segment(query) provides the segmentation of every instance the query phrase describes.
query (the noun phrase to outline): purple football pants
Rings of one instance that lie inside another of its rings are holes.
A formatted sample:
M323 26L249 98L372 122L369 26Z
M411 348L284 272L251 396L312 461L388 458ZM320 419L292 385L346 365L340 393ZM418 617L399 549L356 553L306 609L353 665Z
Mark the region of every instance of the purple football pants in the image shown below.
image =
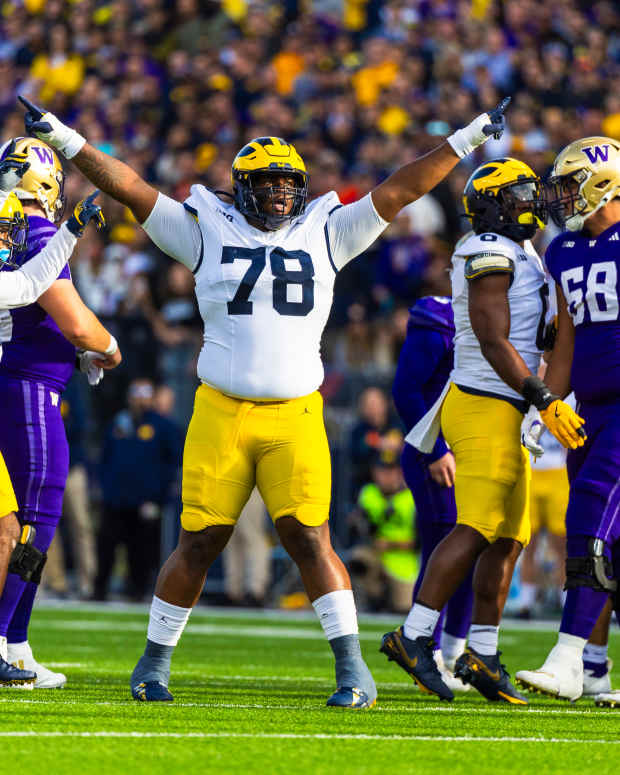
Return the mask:
M585 419L588 438L584 447L568 453L567 466L571 489L566 518L567 536L567 556L571 558L588 557L588 541L590 537L601 538L606 544L606 555L613 565L615 579L620 578L620 399L602 404L583 404L578 407L578 413ZM587 587L568 589L560 631L588 639L609 595L604 591Z
M419 574L413 592L413 603L422 582L428 561L435 548L455 526L457 514L453 488L440 487L430 476L424 457L409 444L405 444L401 461L405 480L412 493L416 506L418 535L421 548L421 564ZM461 638L466 637L470 626L473 601L472 582L474 568L460 586L442 611L433 635L436 644L440 643L442 628L450 635Z
M0 377L0 388L3 406L0 427L0 448L9 472L19 507L19 521L33 523L36 530L34 545L42 552L47 552L62 512L62 503L69 463L69 451L60 409L61 398L59 393L38 382ZM17 574L8 574L4 592L0 601L0 636L7 636L9 642L19 642L27 639L27 628L37 588L35 584L23 582Z

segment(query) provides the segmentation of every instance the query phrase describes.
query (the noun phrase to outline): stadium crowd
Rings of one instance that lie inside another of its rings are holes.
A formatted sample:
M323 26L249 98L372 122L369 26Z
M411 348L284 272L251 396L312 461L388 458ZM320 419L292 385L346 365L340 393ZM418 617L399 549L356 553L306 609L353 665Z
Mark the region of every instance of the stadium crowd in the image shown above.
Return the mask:
M518 156L542 175L558 151L578 134L620 137L620 12L613 2L509 0L436 1L422 0L221 0L5 0L0 17L0 130L2 141L23 134L23 110L16 108L16 94L25 94L77 128L97 147L122 159L168 194L183 201L194 182L230 192L230 165L238 149L252 137L277 134L295 143L309 168L311 197L336 189L343 204L358 199L396 167L436 146L437 140L512 93L510 120L499 153ZM452 248L467 225L460 219L462 190L471 170L489 153L497 155L498 145L468 157L446 181L402 213L374 246L340 274L324 344L326 417L334 454L334 530L342 547L350 540L346 517L361 485L369 481L371 457L389 445L395 429L384 404L407 327L407 307L422 294L450 294L447 270ZM71 264L74 281L84 301L117 337L124 355L123 365L92 391L76 376L76 389L84 406L80 444L94 483L106 425L116 422L132 382L142 378L167 387L159 409L184 430L191 413L202 330L189 270L162 255L121 205L106 197L101 197L109 228L103 234L91 230L81 241ZM71 205L92 188L77 172L69 172L65 192ZM372 433L372 413L383 415Z

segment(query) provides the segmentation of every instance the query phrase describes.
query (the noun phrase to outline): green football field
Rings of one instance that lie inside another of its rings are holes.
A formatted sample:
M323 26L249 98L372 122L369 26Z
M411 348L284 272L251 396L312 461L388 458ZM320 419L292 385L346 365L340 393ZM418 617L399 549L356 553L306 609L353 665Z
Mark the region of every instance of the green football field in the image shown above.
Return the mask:
M323 707L334 686L332 657L318 624L310 615L232 614L220 609L196 609L175 655L171 685L175 703L148 704L131 701L127 679L143 647L147 621L146 607L126 610L102 607L40 609L35 610L30 639L39 660L68 674L68 684L63 690L0 691L0 735L11 772L68 773L191 773L195 772L336 773L476 773L617 773L620 766L620 710L596 709L590 699L572 705L535 697L528 708L491 705L471 691L448 705L424 699L402 671L377 651L381 634L399 621L361 619L362 646L379 688L378 706L370 711L344 711ZM556 637L553 631L505 629L499 641L509 670L539 666ZM620 636L613 635L610 652L620 662ZM620 671L615 671L615 684L620 687Z

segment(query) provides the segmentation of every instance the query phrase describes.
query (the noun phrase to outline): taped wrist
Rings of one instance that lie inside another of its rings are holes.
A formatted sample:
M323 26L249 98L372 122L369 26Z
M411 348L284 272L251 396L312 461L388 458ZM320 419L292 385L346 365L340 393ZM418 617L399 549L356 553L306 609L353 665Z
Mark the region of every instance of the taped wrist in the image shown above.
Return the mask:
M521 389L521 393L528 403L533 405L540 411L545 410L550 404L559 399L559 396L553 394L542 380L536 376L532 375L527 377L524 381Z
M492 121L487 113L480 115L464 128L458 130L446 138L447 141L451 146L458 157L463 158L472 152L477 147L488 140L488 136L484 134L483 127L489 125Z

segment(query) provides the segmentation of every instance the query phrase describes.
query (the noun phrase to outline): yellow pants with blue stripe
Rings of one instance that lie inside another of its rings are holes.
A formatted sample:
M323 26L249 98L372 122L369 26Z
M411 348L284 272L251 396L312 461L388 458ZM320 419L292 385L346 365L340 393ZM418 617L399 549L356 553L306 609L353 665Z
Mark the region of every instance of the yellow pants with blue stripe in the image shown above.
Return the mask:
M331 490L331 462L323 418L323 400L318 392L297 399L264 402L233 398L203 384L197 389L192 419L189 426L184 449L181 524L186 531L198 531L213 525L234 525L256 484L273 522L284 516L292 516L306 526L319 526L328 519Z
M442 432L454 455L456 464L455 495L457 510L457 524L469 525L480 533L491 543L500 538L515 539L525 546L531 537L529 507L531 473L529 455L520 442L520 428L523 416L512 404L502 399L465 393L452 383L442 407L441 419Z
M0 452L0 518L8 515L9 513L18 511L18 506L8 471L2 456Z

